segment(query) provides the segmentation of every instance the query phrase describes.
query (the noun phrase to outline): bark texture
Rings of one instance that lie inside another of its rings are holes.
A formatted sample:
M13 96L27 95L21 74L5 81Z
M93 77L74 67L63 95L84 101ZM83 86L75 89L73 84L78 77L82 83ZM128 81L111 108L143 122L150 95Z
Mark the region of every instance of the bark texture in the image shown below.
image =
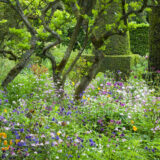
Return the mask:
M149 48L150 52L149 59L149 70L152 71L156 71L160 70L160 7L158 6L152 8L152 12L150 16L150 21L149 38Z

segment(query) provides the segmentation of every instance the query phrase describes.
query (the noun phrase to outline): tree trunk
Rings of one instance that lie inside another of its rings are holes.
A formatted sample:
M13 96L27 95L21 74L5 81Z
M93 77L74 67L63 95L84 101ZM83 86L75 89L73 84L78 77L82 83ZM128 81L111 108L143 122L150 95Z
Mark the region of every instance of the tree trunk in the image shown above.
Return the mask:
M12 68L4 80L3 79L2 86L6 92L8 84L14 80L17 75L21 72L28 63L32 54L34 53L36 44L36 39L34 36L32 39L31 45L31 49L25 53L22 57L20 61L16 66Z
M56 94L58 95L62 98L64 94L64 86L62 82L62 80L59 73L56 71L57 66L56 65L55 57L49 52L46 52L45 55L51 62L52 66L52 70L53 80L55 87Z
M95 61L91 67L88 73L88 75L87 75L82 78L80 83L76 89L75 94L75 100L77 100L81 99L82 96L84 91L87 87L91 81L97 74L99 71L103 58L104 57L102 51L96 50L95 53L96 57L95 55Z
M150 50L149 57L149 71L153 71L155 72L160 71L160 7L158 6L152 8L152 12L150 16L150 21L149 38L149 46Z

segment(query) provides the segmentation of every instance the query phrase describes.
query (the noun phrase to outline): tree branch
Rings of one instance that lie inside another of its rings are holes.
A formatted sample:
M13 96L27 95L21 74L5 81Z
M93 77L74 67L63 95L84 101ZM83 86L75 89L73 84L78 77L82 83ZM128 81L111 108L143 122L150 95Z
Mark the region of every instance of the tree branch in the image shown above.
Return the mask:
M87 44L88 40L88 25L87 23L86 34L85 39L82 47L76 57L72 63L69 67L68 69L64 74L62 79L62 83L64 84L67 76L71 71L79 59L83 52Z
M65 53L63 58L60 63L58 67L58 71L61 72L64 68L67 63L73 49L75 43L77 39L77 37L79 33L79 31L83 21L83 17L81 16L79 16L75 27L73 32L68 46Z
M59 44L60 42L58 40L54 42L43 48L43 50L42 54L44 54L51 48Z
M59 34L54 31L50 29L45 20L46 12L54 5L59 2L59 0L55 0L57 1L51 2L46 6L47 7L43 9L42 12L42 16L41 17L43 25L46 30L52 34L52 36L56 38L57 39L59 40L57 41L61 41L61 39L59 35L57 35Z
M33 28L32 26L28 20L26 16L25 16L19 1L20 0L16 0L16 8L11 2L9 3L12 8L19 14L22 20L31 34L32 35L36 35L37 33L35 29L34 30L34 26Z
M148 0L143 0L143 3L140 9L138 10L133 10L123 15L120 19L120 21L126 19L132 14L138 14L144 11L144 10L147 6L148 2Z
M12 51L6 50L0 50L0 54L4 54L2 55L6 57L6 54L8 54L12 56L8 58L11 60L15 60L15 61L20 58L16 56Z
M6 3L10 3L9 2L8 0L0 0L0 2Z

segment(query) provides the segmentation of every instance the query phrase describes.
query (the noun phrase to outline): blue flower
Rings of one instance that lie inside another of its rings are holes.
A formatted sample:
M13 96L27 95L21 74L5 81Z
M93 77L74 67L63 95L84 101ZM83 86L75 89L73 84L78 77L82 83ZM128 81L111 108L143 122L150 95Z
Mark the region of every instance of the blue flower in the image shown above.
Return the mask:
M69 111L68 110L67 115L71 115L71 113L73 112Z
M22 134L24 131L23 127L22 129L19 130Z
M5 103L8 103L8 99L7 99L3 101L7 102Z
M52 118L52 121L55 121L55 118Z
M56 136L56 140L59 140L59 136Z

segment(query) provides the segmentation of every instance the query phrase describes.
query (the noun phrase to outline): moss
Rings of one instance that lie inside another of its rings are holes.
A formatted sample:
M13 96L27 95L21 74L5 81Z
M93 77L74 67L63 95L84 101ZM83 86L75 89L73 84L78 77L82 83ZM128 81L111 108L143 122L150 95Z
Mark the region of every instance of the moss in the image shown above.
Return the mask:
M132 53L141 55L142 56L146 55L146 53L149 53L149 45L148 40L149 36L148 38L149 27L150 26L146 25L143 26L140 25L138 26L134 29L131 29L130 32L130 44Z

